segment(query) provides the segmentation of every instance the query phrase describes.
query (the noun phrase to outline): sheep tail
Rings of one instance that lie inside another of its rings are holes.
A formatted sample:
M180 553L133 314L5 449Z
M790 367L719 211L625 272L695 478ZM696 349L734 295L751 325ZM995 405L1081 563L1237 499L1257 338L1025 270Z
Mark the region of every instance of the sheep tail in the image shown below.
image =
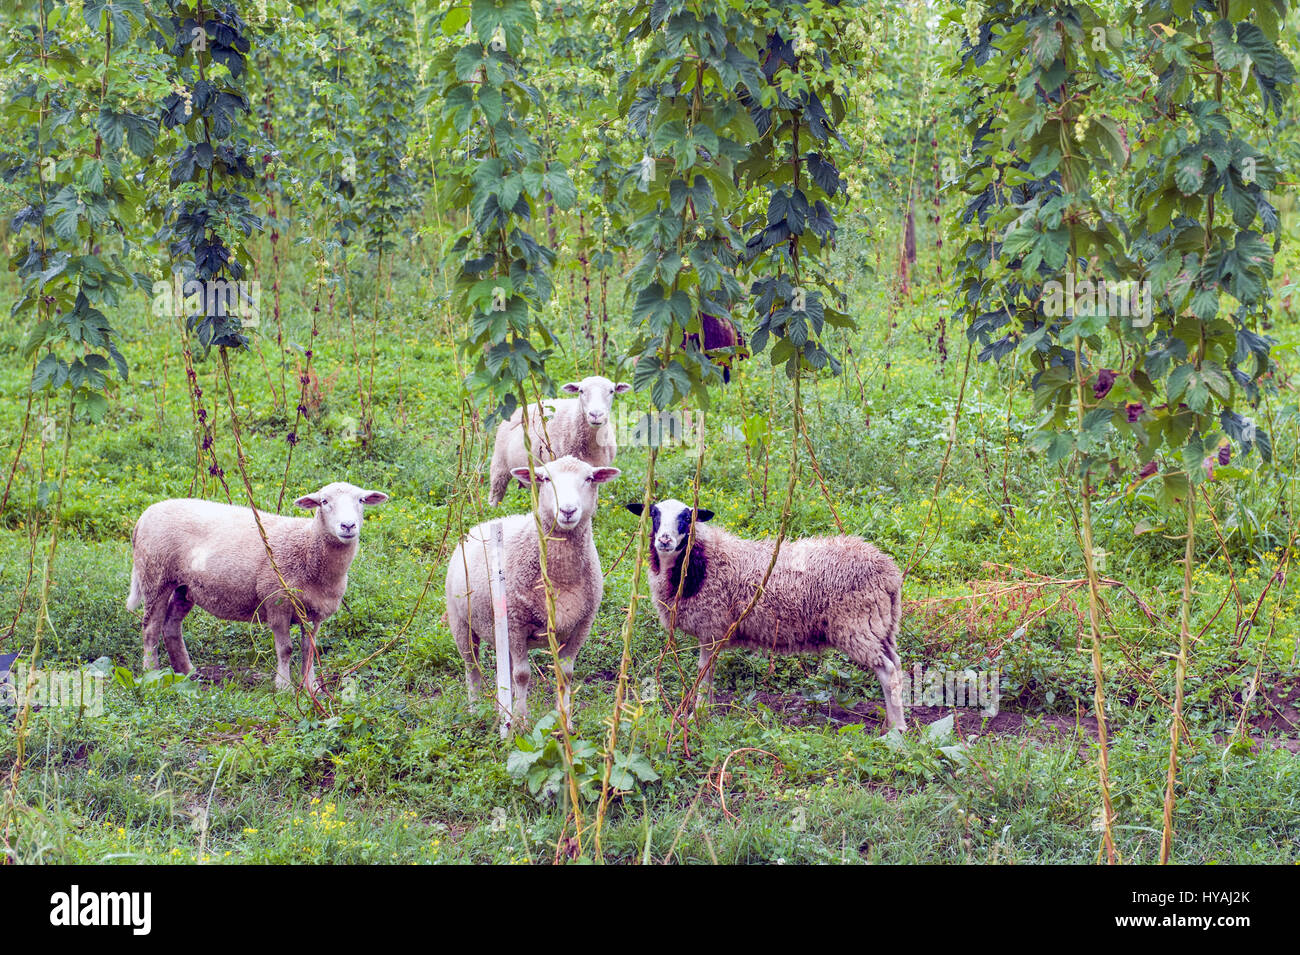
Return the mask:
M131 576L130 589L126 603L126 609L133 611L138 607L142 599L142 595L139 578L139 574L137 569L133 564Z
M138 568L135 563L134 548L137 526L132 528L131 539L133 550L133 559L129 594L126 603L126 608L130 611L134 611L140 604L142 597Z

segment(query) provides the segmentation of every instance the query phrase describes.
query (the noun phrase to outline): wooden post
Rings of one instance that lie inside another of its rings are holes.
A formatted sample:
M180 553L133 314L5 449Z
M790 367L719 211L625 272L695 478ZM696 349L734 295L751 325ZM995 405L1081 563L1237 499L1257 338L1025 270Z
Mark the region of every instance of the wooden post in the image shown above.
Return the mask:
M496 696L500 717L500 728L502 739L509 735L512 713L511 670L505 577L503 527L499 520L492 523L489 557L489 576L494 624L496 671Z

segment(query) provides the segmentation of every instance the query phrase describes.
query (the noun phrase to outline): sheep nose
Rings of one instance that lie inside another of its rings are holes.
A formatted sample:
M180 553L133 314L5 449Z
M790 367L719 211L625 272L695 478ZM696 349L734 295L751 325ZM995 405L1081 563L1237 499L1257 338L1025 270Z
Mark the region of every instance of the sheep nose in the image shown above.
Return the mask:
M578 509L575 507L565 507L560 509L560 513L567 519L572 518Z
M355 522L350 523L340 523L340 529L345 532L352 532L357 526Z

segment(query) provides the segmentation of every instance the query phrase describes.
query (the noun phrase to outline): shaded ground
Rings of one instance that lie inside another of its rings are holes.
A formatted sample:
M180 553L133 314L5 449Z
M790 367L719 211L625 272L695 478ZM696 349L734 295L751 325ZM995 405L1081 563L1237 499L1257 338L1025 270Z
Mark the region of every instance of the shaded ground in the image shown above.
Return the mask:
M954 731L961 738L991 734L1006 735L1027 735L1032 727L1037 732L1046 731L1049 735L1074 736L1081 731L1094 740L1097 736L1096 719L1090 715L1077 719L1061 715L1029 715L1003 709L990 716L975 708L932 707L914 706L906 709L907 720L913 725L928 725L952 715L954 719ZM824 702L805 698L796 694L780 694L760 691L753 696L756 701L781 714L793 725L826 723L863 725L884 728L880 705L868 702L860 703L850 709L831 701ZM718 694L723 704L731 702L724 694Z
M248 689L261 685L267 681L267 676L252 669L243 667L235 668L229 668L220 664L196 665L195 672L201 681L215 686L219 686L229 683L239 688Z
M953 715L955 733L959 738L980 737L990 734L1018 736L1072 738L1083 732L1090 741L1098 738L1096 718L1089 714L1077 717L1053 714L1029 714L1003 709L991 717L974 708L932 707L911 707L905 711L910 725L928 725ZM778 713L791 725L841 724L859 724L883 730L883 714L878 704L866 701L848 709L833 701L812 700L799 695L757 691L751 699ZM1256 749L1264 745L1300 754L1300 680L1274 687L1266 693L1266 713L1253 715L1248 721L1249 734ZM749 706L750 697L719 693L720 705ZM1221 735L1215 737L1226 743L1229 736Z
M1266 712L1249 723L1255 731L1251 734L1257 745L1261 742L1286 749L1293 753L1300 753L1300 679L1288 683L1284 683L1265 691Z
M991 734L1062 740L1083 734L1092 742L1098 738L1096 718L1092 715L1028 714L1001 708L995 715L987 715L977 708L913 707L906 709L909 725L928 725L952 715L958 738L982 737ZM848 709L836 702L811 699L795 693L778 693L761 690L751 694L718 693L718 706L748 707L757 702L783 717L788 725L859 724L883 732L883 711L875 702L862 702ZM1248 723L1254 750L1266 745L1300 754L1300 679L1265 690L1265 712L1252 716ZM246 689L266 684L268 675L246 668L228 668L217 663L195 668L202 681L215 685L231 684ZM617 675L609 671L599 671L588 678L591 682L612 682ZM337 682L325 673L325 685L332 690ZM1226 744L1228 736L1220 733L1215 738Z

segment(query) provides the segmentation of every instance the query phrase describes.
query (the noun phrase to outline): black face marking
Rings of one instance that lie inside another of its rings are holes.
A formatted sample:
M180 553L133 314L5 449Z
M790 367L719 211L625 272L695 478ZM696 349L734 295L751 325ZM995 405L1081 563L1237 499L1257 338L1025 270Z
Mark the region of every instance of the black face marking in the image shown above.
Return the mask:
M649 545L649 560L652 573L658 573L660 569L658 550L655 544L658 532L660 521L660 512L657 505L651 505L652 528Z
M682 599L692 598L700 589L704 580L708 562L704 544L697 539L692 547L687 568L685 584L681 588ZM686 541L684 539L675 558L670 580L670 596L676 594L681 581L682 566L686 556L682 549ZM689 517L688 512L684 512L684 516Z
M690 529L691 519L691 512L688 510L684 510L678 513L678 533L680 538L676 549L680 551L684 549Z

